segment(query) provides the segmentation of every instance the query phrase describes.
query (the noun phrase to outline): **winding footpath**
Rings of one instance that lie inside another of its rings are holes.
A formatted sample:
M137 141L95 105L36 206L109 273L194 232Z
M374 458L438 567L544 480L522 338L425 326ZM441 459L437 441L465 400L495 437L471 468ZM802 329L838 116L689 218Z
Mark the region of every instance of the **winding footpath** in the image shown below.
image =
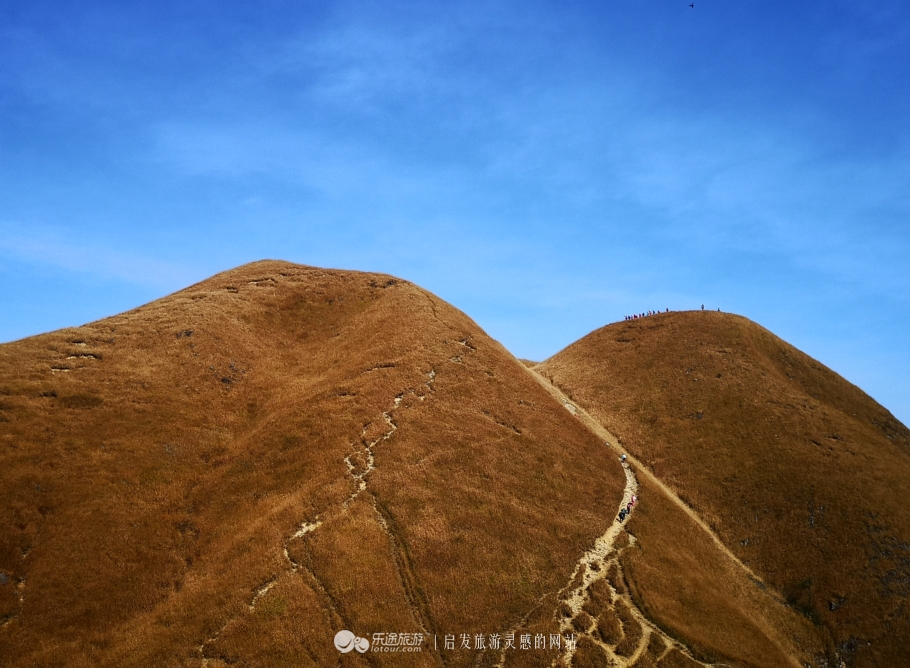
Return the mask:
M613 666L633 666L651 645L656 649L654 659L659 661L672 652L680 653L699 665L706 666L710 665L695 660L686 647L665 633L642 614L624 585L622 566L619 557L624 550L635 544L635 538L627 533L627 542L620 548L617 543L625 528L618 518L614 518L609 527L579 559L567 585L558 594L559 607L556 612L562 635L574 634L577 641L575 645L565 647L560 658L552 664L571 666L579 643L583 638L601 649ZM638 493L639 484L632 466L624 461L623 467L626 480L622 500L615 514L626 507ZM571 413L583 419L589 427L593 420L554 388L557 397ZM601 624L608 625L603 619L614 619L620 621L623 633L613 634L600 628ZM620 451L615 439L602 426L596 433L610 442L615 451Z
M659 489L711 538L717 548L755 582L763 586L761 579L732 553L700 516L635 458L624 452L617 439L585 410L567 398L558 387L535 370L522 365L543 388L619 456L626 454L623 464L625 483L622 500L606 530L579 559L567 583L557 594L557 607L554 614L563 635L575 635L576 644L565 646L552 666L572 666L577 652L603 652L609 665L625 668L634 667L646 653L654 664L659 665L681 655L694 665L705 666L713 665L696 660L684 645L667 634L641 612L626 587L620 558L623 551L636 544L636 538L626 532L617 515L640 492L636 472ZM397 428L391 413L402 408L404 394L413 394L422 402L432 391L437 370L431 369L421 392L411 389L394 397L392 405L380 415L385 427L372 441L366 437L371 423L364 426L359 438L352 443L353 452L343 459L353 485L350 494L333 513L344 514L361 494L366 496L390 542L399 577L414 620L424 633L433 635L432 623L425 601L415 594L409 560L401 552L398 540L368 488L369 475L375 468L374 448L393 437ZM308 574L315 590L331 601L315 573L291 557L288 544L320 528L326 519L318 516L301 524L298 529L284 540L280 548L289 569L272 577L255 590L248 604L249 613L255 612L257 605L284 575ZM204 667L208 664L207 646L216 641L229 624L229 619L222 628L197 648ZM529 617L547 599L545 594L518 624L516 630L526 624ZM502 651L497 666L505 665L506 653ZM457 343L472 348L466 341ZM437 663L442 658L434 652Z
M688 649L667 635L644 616L624 589L619 553L635 543L635 537L628 534L629 542L624 548L615 549L616 540L622 532L622 525L615 519L606 532L595 541L595 546L581 557L566 589L559 593L563 604L560 625L563 633L574 631L580 638L586 637L603 650L616 666L633 666L652 641L655 647L663 647L659 656L653 657L659 661L671 651L680 652L695 661ZM572 402L555 384L532 368L525 367L544 389L619 455L626 454L624 465L626 484L619 512L639 490L635 470L652 485L659 488L671 502L681 509L712 541L717 549L752 580L776 600L781 601L763 581L726 546L708 524L690 507L638 460L624 451L615 436L581 407ZM606 578L614 602L621 599L641 628L641 639L634 652L628 656L617 654L619 646L605 642L603 633L598 631L597 625L584 610L590 599L593 584L605 578L608 572L617 573L619 578ZM783 650L783 646L770 628L760 623L767 637ZM575 648L563 650L562 664L571 666ZM800 664L795 658L790 657L793 666L799 668ZM581 583L577 582L581 572Z
M754 581L766 587L762 579L737 557L720 539L710 526L688 505L638 460L630 454L626 453L628 461L648 482L661 489L671 501L686 513L711 539L717 548L722 552ZM572 403L561 391L556 385L532 369L527 369L541 385L562 404L567 407L571 406L570 411L579 418L586 427L600 438L605 441L618 452L624 452L617 439L596 420L582 408Z
M350 445L352 452L342 459L353 486L350 494L336 507L301 523L296 531L282 542L281 551L287 567L256 588L247 606L250 613L255 613L258 604L278 583L283 576L304 575L310 587L324 600L332 621L341 627L342 620L335 608L325 586L314 571L291 556L290 544L317 530L328 520L349 512L351 505L363 494L375 514L377 522L389 541L389 549L394 562L398 577L414 621L424 634L433 635L433 630L426 603L416 591L411 565L398 537L380 508L377 498L368 488L369 476L376 468L375 450L378 445L392 438L397 428L392 412L401 409L405 395L412 395L422 402L434 391L433 387L437 372L433 367L427 374L427 380L418 388L412 388L395 396L390 407L380 415L384 426L374 440L368 440L367 435L374 422L368 422L362 428L361 433ZM231 617L217 631L198 646L197 651L203 668L209 665L208 646L216 643L235 618ZM377 367L363 372L368 373L382 367Z

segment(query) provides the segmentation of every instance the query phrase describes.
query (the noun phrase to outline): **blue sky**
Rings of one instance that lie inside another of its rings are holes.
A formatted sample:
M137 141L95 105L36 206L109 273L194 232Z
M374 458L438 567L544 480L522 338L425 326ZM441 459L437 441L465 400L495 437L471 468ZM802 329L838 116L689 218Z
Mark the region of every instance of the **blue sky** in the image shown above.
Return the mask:
M905 0L871 3L702 0L604 0L597 2L296 2L16 3L0 1L0 342L81 323L123 311L234 266L266 257L314 265L388 272L416 282L462 309L518 356L542 360L596 327L646 309L722 308L757 321L862 387L906 424L910 422L910 7Z

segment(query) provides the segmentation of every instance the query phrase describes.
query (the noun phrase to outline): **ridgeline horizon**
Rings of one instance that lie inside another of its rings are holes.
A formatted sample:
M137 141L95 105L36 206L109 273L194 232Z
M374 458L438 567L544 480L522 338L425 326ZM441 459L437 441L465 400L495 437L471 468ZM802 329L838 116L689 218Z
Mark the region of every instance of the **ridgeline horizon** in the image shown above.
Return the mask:
M131 310L83 325L0 344L0 663L12 666L278 666L283 665L618 666L873 666L910 664L910 497L910 430L862 390L744 316L710 310L670 311L604 325L540 363L517 359L461 311L411 282L387 275L263 260L238 267ZM333 639L344 629L358 644L336 648ZM404 652L389 633L421 650Z

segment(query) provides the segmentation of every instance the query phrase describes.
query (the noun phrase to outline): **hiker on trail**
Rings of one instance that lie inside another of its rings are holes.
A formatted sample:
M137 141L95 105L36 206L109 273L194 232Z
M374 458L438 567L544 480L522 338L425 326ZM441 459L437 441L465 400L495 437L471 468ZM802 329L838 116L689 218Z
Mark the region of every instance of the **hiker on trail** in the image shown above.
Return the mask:
M704 310L704 304L701 305L701 310Z
M621 457L621 462L624 463L626 462L626 454L622 454Z

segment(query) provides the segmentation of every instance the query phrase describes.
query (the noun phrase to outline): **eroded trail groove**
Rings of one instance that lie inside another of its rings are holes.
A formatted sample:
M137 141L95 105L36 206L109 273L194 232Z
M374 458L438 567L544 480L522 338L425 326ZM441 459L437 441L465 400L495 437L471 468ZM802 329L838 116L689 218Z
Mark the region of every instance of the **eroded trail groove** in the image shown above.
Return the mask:
M622 500L609 527L580 558L567 585L559 593L556 614L563 635L574 634L578 640L574 647L566 647L552 666L572 666L578 652L592 652L605 654L610 665L622 667L633 666L647 650L658 663L674 654L682 655L695 664L704 666L711 665L695 660L688 648L671 637L642 614L626 588L620 557L624 550L635 544L635 538L624 531L624 527L618 516L638 494L639 486L635 471L640 468L637 462L628 457L623 464L626 481ZM600 438L620 456L622 451L616 438L582 409L569 400L562 392L532 369L527 369L541 385L571 413L581 419L587 428Z
M742 570L755 582L767 588L763 580L736 556L720 539L707 523L671 489L660 480L638 460L624 451L619 444L618 440L585 410L568 399L558 387L533 369L527 369L544 388L571 412L579 418L586 427L608 443L618 453L623 453L627 455L627 461L634 467L636 471L654 485L660 488L670 500L687 514L711 539L719 550Z
M597 647L615 667L633 666L647 650L658 662L672 653L682 654L697 665L710 665L695 660L687 648L667 634L643 615L626 589L620 557L622 552L635 544L635 538L623 531L623 525L616 516L607 530L580 559L568 584L559 594L559 606L556 613L563 635L574 634L577 639L576 647L565 647L559 661L552 665L572 666L577 652L588 652ZM623 498L617 513L629 504L638 491L638 482L632 467L627 463L623 463L626 480Z
M381 503L369 486L369 476L376 468L375 454L377 446L391 439L398 428L392 412L405 409L402 403L406 396L411 396L422 403L434 390L433 386L437 373L433 367L427 374L427 380L419 387L409 389L396 395L388 409L381 413L381 423L368 422L363 425L359 437L352 440L351 453L344 457L343 461L352 484L351 492L337 507L327 509L323 514L302 521L297 530L281 543L281 552L286 566L284 570L274 575L257 587L247 605L249 612L254 613L258 605L279 582L281 578L304 574L327 604L330 615L340 628L343 622L325 586L310 567L292 557L289 549L292 543L319 529L331 518L348 513L353 504L362 494L372 508L377 522L388 540L388 548L393 558L399 581L415 624L427 635L434 635L435 628L427 602L420 593L409 558L388 513L382 509ZM233 620L232 617L220 629L197 647L203 667L209 665L208 646L216 642ZM442 663L438 652L432 652L435 662ZM372 433L376 438L368 437Z

